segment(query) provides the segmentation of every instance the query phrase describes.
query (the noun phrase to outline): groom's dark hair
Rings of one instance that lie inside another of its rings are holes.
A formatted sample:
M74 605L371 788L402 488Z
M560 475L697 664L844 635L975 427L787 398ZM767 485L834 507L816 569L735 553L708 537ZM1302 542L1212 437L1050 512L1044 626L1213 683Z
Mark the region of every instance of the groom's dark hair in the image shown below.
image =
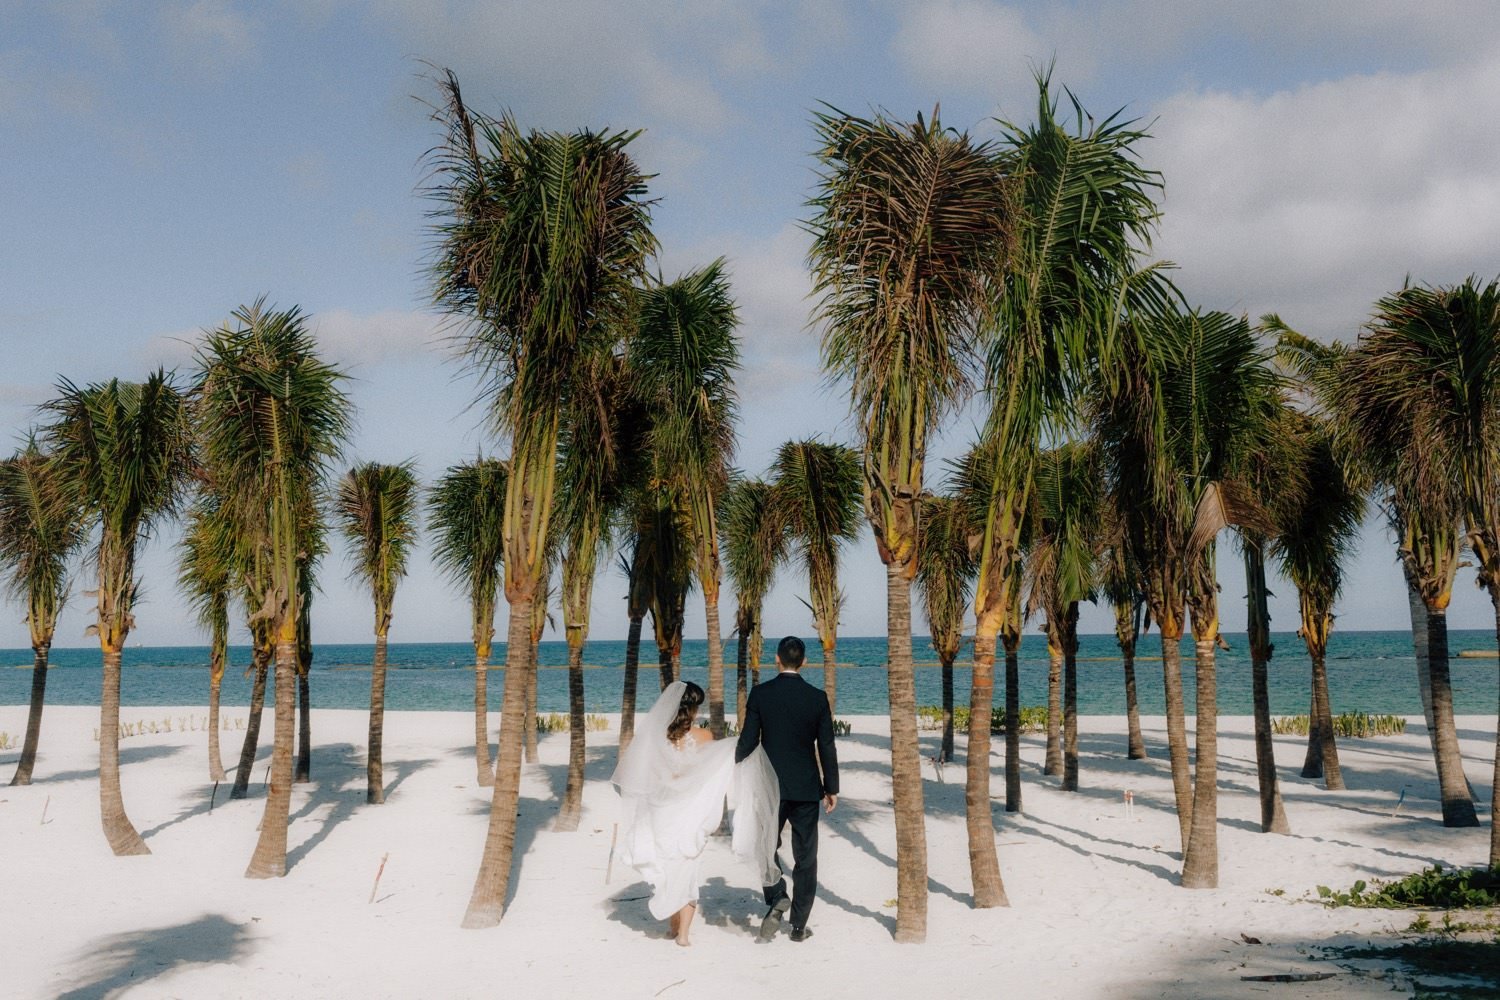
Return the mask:
M782 666L794 670L800 670L803 664L805 656L805 645L801 639L795 636L787 636L780 641L777 648L777 658Z

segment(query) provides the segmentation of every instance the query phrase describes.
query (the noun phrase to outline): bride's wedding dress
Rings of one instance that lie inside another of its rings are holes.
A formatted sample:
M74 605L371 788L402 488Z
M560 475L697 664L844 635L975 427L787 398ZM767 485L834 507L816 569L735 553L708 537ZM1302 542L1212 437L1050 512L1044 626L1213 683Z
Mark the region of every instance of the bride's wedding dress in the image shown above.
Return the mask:
M679 707L685 685L676 681L666 689L637 729L633 740L622 756L612 780L620 792L622 806L621 859L638 871L654 890L649 906L652 916L663 920L698 898L700 858L709 837L722 822L726 798L733 812L733 853L751 866L759 885L773 884L781 875L775 861L776 830L780 793L777 778L763 750L758 749L739 765L734 763L734 740L703 742L688 738L675 745L667 739L667 730Z

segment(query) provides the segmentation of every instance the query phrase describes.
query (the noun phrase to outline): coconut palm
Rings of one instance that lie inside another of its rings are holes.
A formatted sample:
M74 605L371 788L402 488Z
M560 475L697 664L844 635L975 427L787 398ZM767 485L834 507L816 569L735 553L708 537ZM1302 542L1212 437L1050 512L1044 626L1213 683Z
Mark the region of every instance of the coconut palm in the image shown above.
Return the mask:
M814 319L823 328L822 363L831 376L849 382L863 458L865 508L887 576L888 669L893 790L898 870L896 939L926 939L927 862L911 645L911 582L916 572L926 445L943 420L966 397L972 385L978 334L1005 248L1010 224L1011 196L991 147L941 125L937 115L905 124L880 115L866 120L830 109L816 116L821 176L813 204L811 263L818 302Z
M723 655L719 615L719 599L722 573L716 512L727 486L735 445L733 375L738 366L737 317L722 259L667 284L653 284L641 294L639 325L627 348L632 389L651 413L646 445L653 460L652 478L675 494L687 515L697 578L704 597L708 654L707 697L710 727L716 739L725 735Z
M220 500L210 489L205 489L189 511L180 547L178 584L187 597L200 626L210 632L210 681L208 715L209 780L216 782L227 780L222 763L219 735L221 683L228 661L229 610L232 596L243 573L243 552L233 524L223 512Z
M1272 509L1278 523L1278 536L1271 547L1284 575L1297 587L1301 620L1299 633L1307 649L1312 665L1312 708L1308 754L1301 774L1305 777L1323 777L1328 790L1344 788L1334 737L1325 663L1329 636L1334 621L1333 608L1342 586L1344 569L1356 543L1365 512L1365 494L1350 479L1335 455L1327 426L1320 420L1298 413L1290 419L1305 446L1299 463L1309 488L1281 491L1282 496L1293 501Z
M1058 743L1059 767L1046 773L1061 773L1063 790L1078 790L1077 699L1077 627L1080 602L1093 599L1098 577L1097 565L1103 545L1101 526L1104 499L1099 490L1100 471L1096 449L1083 442L1070 442L1042 452L1036 465L1034 499L1035 533L1027 562L1030 586L1029 611L1043 613L1049 651L1048 764ZM1059 700L1055 678L1061 666L1062 696Z
M299 309L275 310L260 301L235 311L228 324L207 333L197 349L197 409L202 460L237 526L252 542L264 571L265 588L256 596L251 618L268 622L275 649L275 726L269 792L257 844L245 875L254 879L285 875L287 831L292 780L295 676L298 668L299 619L303 613L301 566L312 556L308 543L309 512L326 498L331 462L337 459L350 428L350 406L341 389L343 374L318 357L314 339Z
M648 504L640 530L649 538L647 572L648 602L658 654L660 687L664 689L679 677L686 601L692 588L695 548L688 514L679 506L672 505L669 497L665 505L655 502Z
M788 539L785 525L779 518L774 486L760 479L741 478L734 481L725 494L720 522L728 574L737 598L735 629L738 637L736 680L736 725L743 728L746 699L750 682L748 670L752 648L760 635L762 604L771 587L777 567L785 557ZM756 662L760 654L757 647L754 652Z
M158 371L139 384L116 380L79 387L65 380L58 385L58 397L45 405L54 421L42 431L42 447L51 453L60 484L81 511L90 530L97 528L97 621L90 629L98 634L103 658L100 734L100 789L102 828L116 856L151 853L126 814L121 791L118 750L121 655L134 621L133 608L139 585L135 570L136 545L178 507L190 466L190 425L187 401L166 372Z
M432 486L427 497L428 525L438 566L453 585L464 590L470 605L475 677L474 726L476 778L483 788L493 785L494 772L489 753L487 718L487 676L494 632L494 620L503 556L503 514L509 467L503 460L480 457L448 468Z
M954 760L954 688L953 665L961 647L964 622L977 565L970 542L974 533L962 501L955 495L923 494L919 522L922 535L918 552L917 583L933 646L939 658L942 675L943 733L939 759L946 761Z
M251 641L251 662L247 669L251 684L247 723L230 795L232 800L248 797L250 779L257 752L269 669L276 652L276 637L269 619L258 614L263 597L270 585L269 564L263 553L257 552L251 558L245 575L242 594ZM252 547L256 542L244 535ZM241 532L238 524L235 532Z
M1281 383L1244 318L1197 311L1140 318L1121 342L1123 356L1117 377L1101 389L1096 405L1099 433L1131 556L1141 568L1153 617L1162 634L1169 745L1183 848L1182 885L1196 889L1217 884L1217 716L1215 647L1219 632L1214 536L1228 523L1270 535L1275 530L1243 481L1249 457L1266 450L1281 403ZM1196 775L1189 773L1180 667L1180 638L1189 612L1195 647L1197 710Z
M630 556L620 555L619 564L627 579L627 612L629 621L622 677L622 693L619 752L623 753L632 740L637 696L640 640L643 621L649 609L650 591L646 560L642 558L641 535L632 533Z
M510 612L498 763L487 838L464 925L471 928L496 925L503 915L513 856L533 612L549 564L545 555L556 497L557 456L561 423L579 364L610 352L629 319L655 243L650 230L644 175L628 153L635 132L524 132L509 115L494 119L472 112L463 101L456 77L449 71L443 82L443 104L434 114L446 130L445 140L432 154L437 241L432 266L435 300L467 325L465 355L483 377L483 392L496 428L510 436L511 462L505 515L505 592Z
M49 653L58 618L70 591L69 561L86 538L82 510L71 501L55 467L33 437L10 458L0 463L0 566L6 574L6 590L13 599L24 604L34 657L29 712L21 755L11 785L30 785L36 757L45 696Z
M1136 647L1142 630L1146 601L1136 569L1129 559L1129 552L1118 532L1119 516L1112 508L1115 498L1109 497L1107 531L1110 542L1102 563L1100 585L1102 594L1111 606L1114 616L1116 641L1121 652L1127 711L1127 759L1144 759L1148 756L1140 726L1135 668Z
M410 551L416 540L419 488L412 461L395 464L369 462L354 466L340 480L333 505L338 527L351 548L352 576L369 587L374 608L374 652L372 670L367 763L367 803L384 803L382 749L388 637L396 589L406 573Z
M858 535L862 488L859 456L847 446L810 439L783 443L774 460L772 473L779 519L783 521L794 545L799 549L809 578L810 606L823 652L824 686L831 708L836 711L837 677L836 653L838 620L844 599L837 580L840 549Z
M1160 177L1137 162L1133 146L1146 135L1116 114L1095 122L1069 93L1072 115L1060 114L1061 102L1052 92L1049 70L1037 73L1037 118L1030 126L1005 123L1001 168L1016 181L1014 247L993 316L987 368L990 402L980 439L993 457L985 486L979 571L975 588L975 677L978 691L988 691L997 637L1018 644L1022 537L1039 441L1050 424L1055 436L1068 436L1076 407L1072 402L1088 368L1109 354L1122 305L1160 299L1160 282L1138 263L1158 214L1154 199ZM971 757L968 820L977 905L995 905L998 873L986 803L988 775ZM1019 772L1007 772L1007 805L1019 809ZM989 713L986 705L983 714L971 709L971 727Z

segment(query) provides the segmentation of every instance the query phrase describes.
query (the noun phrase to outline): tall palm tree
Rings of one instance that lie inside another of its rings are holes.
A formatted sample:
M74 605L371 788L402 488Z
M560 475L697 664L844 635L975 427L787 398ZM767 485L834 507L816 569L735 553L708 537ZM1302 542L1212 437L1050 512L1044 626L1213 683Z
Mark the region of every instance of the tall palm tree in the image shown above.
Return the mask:
M299 309L275 310L261 301L234 311L230 323L207 333L197 349L197 410L202 463L219 486L236 524L259 552L267 585L256 597L252 618L267 622L275 649L275 726L269 790L257 844L245 874L252 879L284 876L293 763L295 678L298 667L299 620L303 612L301 566L310 556L307 541L308 513L326 498L331 463L338 458L350 427L350 404L341 389L343 373L319 358L314 339Z
M641 294L639 327L628 346L628 363L635 392L652 414L646 442L654 461L653 477L675 493L686 512L698 581L704 597L708 654L707 696L710 726L716 739L724 735L723 651L719 615L719 599L722 574L716 513L728 482L735 445L735 400L733 377L738 365L737 317L722 259L667 284L653 284Z
M991 147L932 121L897 122L880 115L866 120L830 109L816 116L821 177L813 203L811 263L818 303L814 319L823 327L822 352L825 370L849 384L863 459L865 512L887 573L888 674L898 879L896 939L921 942L926 936L927 859L911 647L911 582L916 572L926 445L945 417L966 397L973 383L977 339L1009 233L1011 198Z
M503 558L503 516L509 465L501 459L480 457L448 468L432 486L427 497L428 525L437 564L453 585L463 588L470 604L475 677L474 728L476 776L479 786L492 786L495 774L489 752L487 717L487 676L494 632L494 619Z
M1342 588L1344 569L1356 543L1365 512L1365 493L1354 484L1335 455L1328 429L1322 421L1299 413L1292 418L1304 443L1301 466L1310 487L1304 490L1283 490L1282 495L1294 501L1272 510L1278 517L1278 536L1271 547L1284 575L1298 588L1300 632L1312 664L1312 710L1308 756L1302 772L1304 777L1324 777L1325 787L1333 791L1344 787L1335 743L1325 664L1328 641L1334 620L1333 607Z
M1142 590L1138 572L1130 560L1128 548L1118 533L1119 513L1110 510L1107 532L1111 540L1101 568L1101 591L1113 610L1116 642L1121 651L1127 710L1127 758L1134 760L1148 758L1140 723L1135 666L1136 648L1142 629L1146 599Z
M648 503L641 529L649 540L647 566L648 607L651 615L658 656L660 685L663 690L679 677L686 599L692 588L695 547L688 514L669 497Z
M1146 135L1116 114L1096 122L1069 93L1072 122L1063 116L1047 70L1037 73L1036 121L1028 126L1001 122L1004 136L1000 167L1015 180L1016 227L1013 249L993 315L987 363L990 404L980 440L995 459L986 468L980 565L975 588L975 693L970 723L989 714L978 695L990 691L996 638L1005 640L1008 662L1020 639L1021 555L1036 452L1049 423L1062 437L1071 433L1072 403L1088 366L1109 355L1121 305L1160 296L1154 270L1137 266L1158 214L1154 199L1161 180L1137 162L1133 146ZM970 853L977 906L997 903L998 864L987 810L988 773L971 756L968 782ZM1007 808L1020 809L1019 765L1007 765ZM1007 705L1018 704L1007 683ZM1008 717L1007 729L1014 734L1019 725Z
M151 853L126 814L121 791L118 752L121 658L126 639L134 624L133 607L139 584L135 571L136 545L177 508L190 468L190 425L187 401L167 373L159 370L140 384L116 380L79 387L65 380L58 385L58 397L45 405L54 420L43 432L43 447L51 453L61 483L84 514L89 528L97 528L97 621L90 629L98 634L103 662L100 733L100 790L102 827L116 856Z
M1244 318L1194 311L1142 319L1122 341L1123 362L1113 383L1103 387L1096 405L1100 436L1132 556L1142 569L1152 613L1162 635L1169 745L1183 848L1183 886L1207 888L1217 884L1217 704L1215 646L1219 632L1214 536L1228 524L1272 535L1274 528L1244 482L1246 463L1268 445L1281 403L1281 383ZM1197 705L1196 774L1189 772L1180 668L1180 640L1188 613L1194 638Z
M785 524L779 519L774 486L761 479L741 478L733 482L725 495L720 523L729 578L737 599L735 629L738 637L736 680L736 725L743 727L749 683L748 665L752 644L761 631L761 607L774 579L776 568L785 557L788 539Z
M243 570L243 554L235 546L238 540L233 523L225 515L219 498L209 488L203 490L188 514L180 548L178 583L188 599L200 626L210 632L210 676L208 729L209 780L219 782L227 779L222 762L219 734L221 684L228 661L229 610L231 599Z
M779 519L783 520L792 541L800 550L809 579L810 606L823 653L824 687L832 710L836 711L837 677L836 651L838 621L844 598L838 583L839 550L858 535L862 488L860 462L857 453L847 446L808 439L783 443L772 464Z
M397 464L367 462L350 468L338 483L334 508L339 529L350 546L354 577L369 586L374 608L374 650L372 670L367 763L367 803L384 803L382 750L388 638L396 589L407 571L408 557L416 539L419 486L411 460Z
M464 925L471 928L494 926L503 915L514 849L532 614L548 565L545 554L556 496L557 455L561 421L579 363L611 351L629 319L655 243L650 228L645 176L632 159L628 148L636 132L524 132L509 115L494 119L472 112L464 103L456 77L448 71L442 85L444 104L434 114L446 130L445 140L432 154L437 242L432 267L435 301L468 324L466 355L485 378L484 391L496 427L510 436L511 464L504 518L506 596L510 612L498 763L487 837Z
M628 557L622 553L619 558L619 564L627 579L627 600L628 627L625 657L622 674L622 693L619 752L623 753L633 739L634 721L637 696L640 641L643 621L649 609L650 591L646 560L642 558L642 540L640 534L632 532L630 544L631 553Z
M965 614L967 610L978 565L970 542L974 532L961 499L955 496L927 493L922 496L919 525L922 535L918 552L917 582L934 649L938 655L942 673L943 731L940 755L942 761L954 760L954 687L953 666L961 647Z
M1098 574L1097 566L1103 545L1101 526L1104 500L1099 489L1100 472L1096 448L1084 442L1069 442L1042 453L1036 465L1034 501L1035 534L1029 556L1030 610L1044 613L1050 660L1048 757L1050 761L1055 743L1060 743L1060 767L1047 773L1061 773L1063 790L1078 790L1077 699L1078 604L1094 597ZM1062 698L1058 699L1053 677L1062 666ZM1054 737L1054 729L1060 729L1060 740ZM1052 711L1060 699L1060 712Z
M11 785L30 785L36 757L45 696L49 653L58 618L70 591L69 562L86 537L82 509L71 502L54 466L32 436L24 447L0 464L0 566L6 574L6 590L13 599L24 604L34 657L29 713L21 754Z

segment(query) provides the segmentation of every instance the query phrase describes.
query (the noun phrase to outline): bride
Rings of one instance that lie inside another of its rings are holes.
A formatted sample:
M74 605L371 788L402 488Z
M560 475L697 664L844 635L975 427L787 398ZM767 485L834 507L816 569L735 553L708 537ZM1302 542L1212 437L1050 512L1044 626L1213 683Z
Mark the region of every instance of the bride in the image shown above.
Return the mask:
M721 825L727 796L733 811L733 853L752 866L761 885L772 884L781 876L774 857L780 788L769 760L761 749L736 766L733 740L715 741L708 730L693 726L705 693L696 683L677 681L668 686L636 730L635 738L622 754L612 780L623 801L621 860L635 868L653 889L648 909L655 918L667 921L678 946L689 946L689 929L696 911L699 891L699 862L708 837Z

